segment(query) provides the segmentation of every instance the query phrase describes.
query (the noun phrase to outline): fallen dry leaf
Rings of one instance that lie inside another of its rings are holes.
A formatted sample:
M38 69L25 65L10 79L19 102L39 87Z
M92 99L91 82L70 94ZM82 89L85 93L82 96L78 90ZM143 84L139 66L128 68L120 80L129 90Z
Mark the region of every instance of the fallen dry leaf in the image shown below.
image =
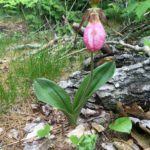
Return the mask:
M138 124L141 129L150 134L150 120L141 120L137 118L131 117L130 118L134 124Z
M123 140L117 140L117 139L113 142L114 146L118 149L116 150L140 150L139 147L134 144L133 140L128 140L127 142Z
M131 136L137 141L138 145L140 145L143 149L150 148L150 135L145 132L138 131L137 129L133 129L131 133Z
M140 122L139 124L140 128L144 130L145 131L150 134L150 120L147 120L147 124L146 122ZM149 123L149 124L148 125L148 123Z
M125 114L133 115L134 116L138 118L146 119L150 119L150 111L146 112L145 113L141 106L137 105L137 103L134 103L130 106L124 106L122 105L121 109L124 113Z
M94 122L91 124L93 129L95 129L98 133L99 131L99 133L104 131L105 129L103 126L97 123Z

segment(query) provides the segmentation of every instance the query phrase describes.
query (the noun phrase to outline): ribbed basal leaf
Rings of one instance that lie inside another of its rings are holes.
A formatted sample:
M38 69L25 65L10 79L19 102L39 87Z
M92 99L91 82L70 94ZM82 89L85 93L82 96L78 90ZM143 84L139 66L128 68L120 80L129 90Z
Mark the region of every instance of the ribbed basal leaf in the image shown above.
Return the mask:
M33 86L35 93L38 99L39 100L52 106L59 109L65 113L70 114L72 111L72 105L68 94L60 87L55 83L52 81L51 81L43 78L39 78L34 81Z
M75 112L79 112L80 110L85 104L88 98L91 96L103 85L113 76L115 69L115 62L111 62L113 61L105 63L104 64L96 68L93 72L93 78L91 83L89 87L88 84L88 83L90 79L90 74L88 75L87 76L81 84L75 96L73 107L73 108Z

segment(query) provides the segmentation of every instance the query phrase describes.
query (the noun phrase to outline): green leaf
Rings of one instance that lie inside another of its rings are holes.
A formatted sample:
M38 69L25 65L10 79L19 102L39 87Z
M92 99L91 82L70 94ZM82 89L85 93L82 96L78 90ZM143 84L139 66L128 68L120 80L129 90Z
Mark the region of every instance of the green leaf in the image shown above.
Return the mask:
M79 149L80 150L93 150L95 147L96 142L97 138L97 135L95 134L89 134L87 135L82 135L80 138L79 145L78 143L79 147L78 145Z
M150 0L146 0L148 1L140 2L135 11L137 16L139 17L137 18L141 18L144 14L145 12L146 14L146 12L150 7Z
M41 138L48 136L50 131L51 131L52 127L48 124L46 124L43 129L38 130L37 132L37 136Z
M77 145L78 145L79 141L79 138L77 136L73 135L72 136L68 138L71 140L72 144Z
M144 40L144 45L148 46L149 48L150 46L150 41L148 40Z
M76 135L71 136L70 139L72 143L73 144L78 148L76 149L83 150L93 150L95 146L97 138L97 135L95 134L90 134L86 135L82 135L79 139Z
M131 4L131 1L126 9L127 13L129 14L133 12L136 8L138 5L138 3L136 2L132 2Z
M35 93L38 99L39 100L52 106L56 108L61 110L62 111L67 114L72 113L72 106L69 95L65 92L65 90L60 87L55 83L52 81L42 78L39 78L34 81L33 86Z
M105 63L104 64L96 68L93 72L93 78L91 83L88 87L88 83L90 79L90 74L88 75L87 76L81 84L76 94L75 93L75 98L73 106L73 108L75 111L76 112L80 112L81 109L85 104L88 98L90 97L102 86L112 77L115 71L115 62L111 62L113 61Z
M130 117L121 117L123 118L119 118L114 121L116 122L111 123L109 126L110 129L114 130L119 132L130 133L132 128L132 123L130 119L128 118Z

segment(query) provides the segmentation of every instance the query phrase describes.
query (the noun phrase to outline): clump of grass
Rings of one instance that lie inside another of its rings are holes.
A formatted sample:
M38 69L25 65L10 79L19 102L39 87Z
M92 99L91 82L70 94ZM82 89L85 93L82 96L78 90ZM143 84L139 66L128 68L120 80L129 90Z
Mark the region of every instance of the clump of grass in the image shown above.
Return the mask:
M59 54L55 55L49 54L49 52L43 52L45 53L40 53L36 55L32 56L30 56L27 60L21 61L15 61L10 64L11 71L8 74L8 76L4 83L0 83L0 102L2 106L0 112L2 112L7 106L8 108L10 104L14 103L19 96L24 98L24 99L30 95L30 89L33 80L39 77L43 77L51 79L57 81L55 80L60 80L59 78L61 75L68 62L66 59L58 61L57 59L59 58Z
M72 56L68 57L68 52L72 53L74 51L73 46L71 43L63 43L63 45L60 41L57 45L53 45L52 47L45 49L38 53L30 56L27 58L23 60L16 59L15 61L10 62L9 67L9 72L7 73L7 77L6 82L5 80L3 84L0 84L0 102L5 107L1 107L1 111L2 111L11 104L13 104L20 97L22 98L20 99L25 99L29 96L30 96L31 91L31 87L33 80L40 77L45 78L47 78L51 80L57 81L61 80L61 78L67 75L74 70L72 69L74 68L78 69L85 56L79 53L74 54L72 58ZM4 46L8 45L5 42ZM20 55L22 51L23 53L23 50L19 53ZM82 45L78 44L82 47Z
M52 55L47 52L43 52L45 53L40 53L36 55L32 56L30 56L27 60L23 61L17 61L13 63L13 67L17 77L24 79L28 79L32 81L33 80L36 78L41 77L50 78L48 79L56 80L60 75L62 71L66 65L65 64L67 63L66 60L62 60L58 61L59 55Z
M1 106L0 109L0 113L8 107L9 107L10 104L14 102L17 96L17 91L16 87L17 89L16 85L17 79L12 76L12 74L10 74L7 78L5 82L6 83L2 83L1 81L0 86L0 102Z
M18 42L20 38L20 35L19 34L13 35L7 35L3 33L0 33L0 57L4 56L6 52L10 45L14 45L13 44Z
M16 97L19 96L24 97L24 98L29 96L30 94L30 88L32 84L33 80L39 77L47 78L53 80L57 81L61 79L60 78L64 69L67 65L69 61L66 59L58 60L59 56L60 58L60 53L58 53L52 54L47 51L49 50L45 50L45 51L32 56L32 54L28 59L21 61L17 60L11 63L10 67L14 78L15 79L17 80L15 82L16 88L13 89L17 91ZM1 99L1 96L4 97L4 94L0 96ZM12 102L14 102L14 101L12 98ZM5 94L6 95L7 95L7 93ZM1 92L1 88L0 90ZM15 97L11 97L13 98ZM11 91L11 88L10 89Z

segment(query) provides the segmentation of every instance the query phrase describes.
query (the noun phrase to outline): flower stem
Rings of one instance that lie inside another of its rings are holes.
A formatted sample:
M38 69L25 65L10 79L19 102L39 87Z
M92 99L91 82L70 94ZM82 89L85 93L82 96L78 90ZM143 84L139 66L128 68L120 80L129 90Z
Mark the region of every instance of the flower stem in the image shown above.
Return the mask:
M75 111L70 118L70 116L68 116L70 124L73 125L75 125L77 121L79 115L82 108L85 104L88 99L87 94L88 93L92 83L93 77L94 63L94 59L92 51L91 54L91 64L90 77L88 81L85 89L81 97L80 101L81 101L80 105L78 105L78 106L75 110Z
M94 64L94 59L92 51L91 53L91 68L90 72L91 70L91 75L90 80L92 81L93 80L93 76Z

